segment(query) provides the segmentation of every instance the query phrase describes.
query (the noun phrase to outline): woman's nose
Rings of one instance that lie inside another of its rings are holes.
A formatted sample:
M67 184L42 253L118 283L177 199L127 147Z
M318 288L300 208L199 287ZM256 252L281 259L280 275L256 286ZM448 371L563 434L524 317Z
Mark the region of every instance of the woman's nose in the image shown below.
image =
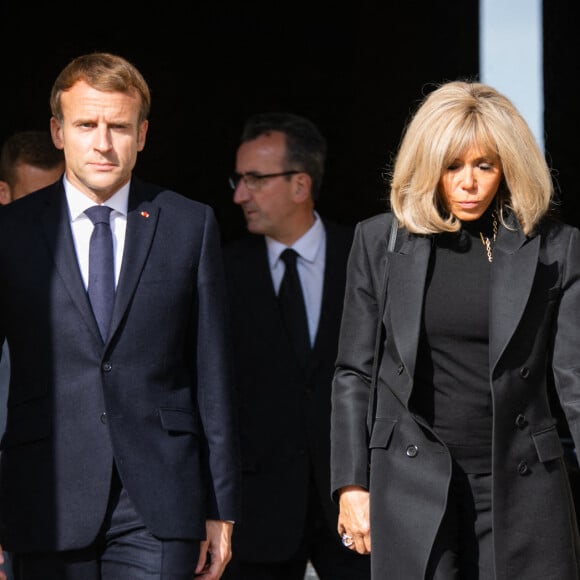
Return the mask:
M475 178L473 168L467 166L463 169L462 176L462 184L464 188L469 189L473 188L475 182Z

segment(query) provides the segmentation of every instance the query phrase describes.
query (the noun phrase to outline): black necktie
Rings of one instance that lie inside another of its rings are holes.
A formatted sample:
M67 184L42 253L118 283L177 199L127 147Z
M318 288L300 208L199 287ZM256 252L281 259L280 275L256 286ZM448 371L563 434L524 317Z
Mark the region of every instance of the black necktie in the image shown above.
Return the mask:
M113 252L113 242L109 214L113 208L97 205L86 209L85 213L94 224L93 232L90 239L89 258L89 271L88 294L92 307L103 341L107 339L115 293L114 259Z
M278 294L278 299L283 319L291 341L302 366L306 368L311 349L306 310L301 285L296 266L297 254L294 250L288 248L282 252L281 257L286 266L285 273Z

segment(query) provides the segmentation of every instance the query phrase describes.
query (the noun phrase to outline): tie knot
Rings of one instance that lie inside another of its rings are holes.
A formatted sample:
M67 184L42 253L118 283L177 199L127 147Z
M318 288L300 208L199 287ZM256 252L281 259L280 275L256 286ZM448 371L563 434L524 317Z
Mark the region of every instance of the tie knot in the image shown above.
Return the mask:
M281 259L285 262L286 267L291 268L295 268L298 255L296 251L290 248L286 248L281 254Z
M112 208L104 205L95 205L86 209L84 213L89 217L93 224L102 223L110 224L109 218Z

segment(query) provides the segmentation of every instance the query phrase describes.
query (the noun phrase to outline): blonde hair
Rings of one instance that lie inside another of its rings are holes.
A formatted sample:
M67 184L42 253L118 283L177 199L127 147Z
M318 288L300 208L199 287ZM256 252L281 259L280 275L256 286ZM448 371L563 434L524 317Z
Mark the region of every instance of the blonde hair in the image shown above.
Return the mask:
M487 154L499 156L504 177L496 196L502 224L507 211L514 213L525 235L529 234L548 211L554 194L552 179L546 160L526 122L511 101L492 87L478 82L454 81L440 85L423 100L404 132L396 158L390 182L390 207L403 226L412 233L427 234L458 230L461 225L455 216L447 214L442 205L438 187L443 170L470 146L477 145Z

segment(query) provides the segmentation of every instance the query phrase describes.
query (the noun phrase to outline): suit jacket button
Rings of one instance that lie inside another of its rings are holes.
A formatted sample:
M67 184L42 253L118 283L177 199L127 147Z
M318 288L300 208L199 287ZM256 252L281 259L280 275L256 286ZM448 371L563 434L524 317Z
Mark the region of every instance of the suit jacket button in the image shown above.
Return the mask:
M525 427L527 423L526 417L522 414L518 414L515 421L516 426L521 429Z
M524 475L528 474L530 470L527 461L523 460L521 461L520 461L517 468L520 475Z
M110 362L109 361L105 361L104 363L103 361L102 367L101 367L104 372L108 372L112 370L112 366Z
M411 458L413 458L417 456L418 452L418 447L415 445L408 445L406 449L406 455Z
M403 373L405 366L404 368L404 364L400 363L397 369L397 371L399 375Z
M527 367L522 367L519 373L521 378L525 379L529 377L530 371L531 370Z
M106 424L107 421L106 412L103 412L100 417L100 421L104 424Z

